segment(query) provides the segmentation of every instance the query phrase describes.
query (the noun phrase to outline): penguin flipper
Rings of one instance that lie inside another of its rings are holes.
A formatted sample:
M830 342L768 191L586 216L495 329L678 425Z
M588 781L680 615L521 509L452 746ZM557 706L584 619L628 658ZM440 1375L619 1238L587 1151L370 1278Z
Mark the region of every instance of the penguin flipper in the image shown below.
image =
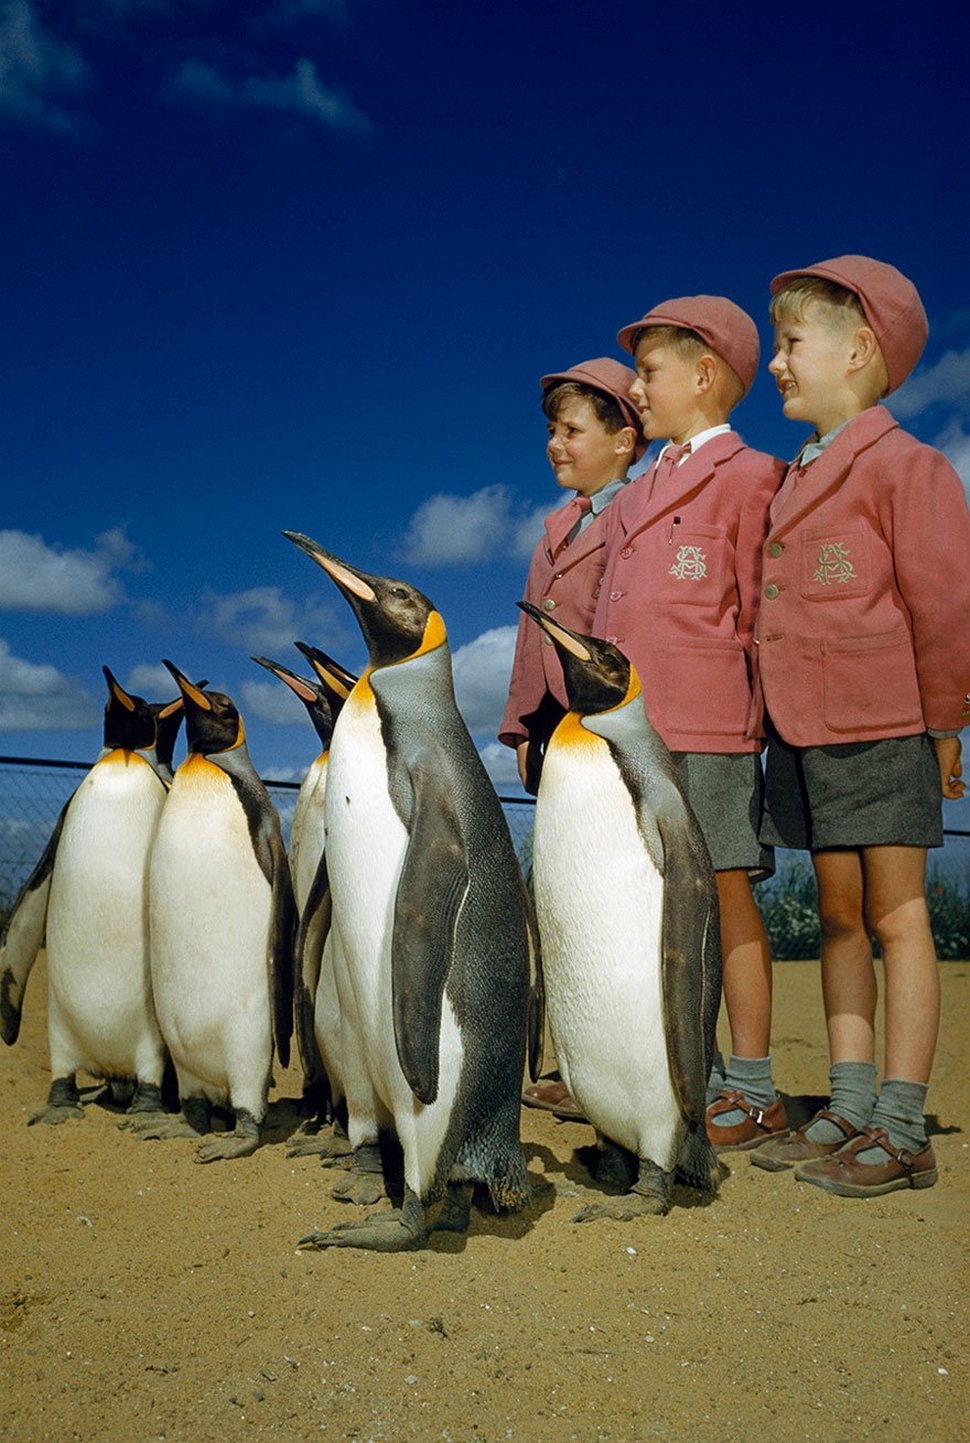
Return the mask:
M0 1036L7 1045L14 1045L19 1034L24 993L31 970L45 941L47 910L52 874L63 823L71 798L62 810L41 856L16 898L0 935Z
M434 1102L438 1089L440 1020L444 990L454 951L455 930L468 889L469 877L465 845L447 778L424 759L410 768L413 803L410 832L395 902L391 959L394 1032L398 1059L409 1086L421 1102Z
M662 980L668 1059L672 1080L685 1118L695 1121L704 1119L707 1080L721 984L721 965L716 885L706 848L692 815L686 827L682 816L669 817L662 813L657 819L664 852L664 886L661 940Z
M285 1068L289 1065L290 1047L294 1017L294 939L296 927L296 908L288 862L279 830L274 830L268 841L272 859L272 909L270 927L269 957L274 1039L280 1066Z
M316 994L320 976L322 955L330 929L332 909L326 858L322 853L298 926L294 951L295 994L294 1003L294 1021L298 1051L307 1084L319 1086L322 1082L329 1094L329 1087L316 1039L314 1021Z

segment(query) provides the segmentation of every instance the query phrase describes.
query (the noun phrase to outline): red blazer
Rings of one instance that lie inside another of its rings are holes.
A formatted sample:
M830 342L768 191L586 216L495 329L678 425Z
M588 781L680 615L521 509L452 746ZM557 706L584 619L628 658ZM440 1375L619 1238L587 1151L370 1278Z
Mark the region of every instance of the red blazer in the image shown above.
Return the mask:
M649 718L672 751L725 753L756 752L762 748L762 732L750 730L753 635L768 507L784 472L783 462L747 447L734 432L714 436L685 460L651 497L653 468L626 489L609 510L609 555L593 626L593 633L615 643L633 663L641 679Z
M764 548L763 596L757 632L759 683L754 707L766 706L775 727L788 743L804 747L960 729L970 716L970 514L960 480L942 454L902 431L887 410L877 405L856 416L809 467L791 466L777 498Z
M547 527L558 511L546 518L546 532L534 549L523 599L551 613L572 629L590 634L606 556L607 520L621 498L631 487L627 484L553 560ZM564 709L568 709L561 667L552 640L524 613L520 617L508 699L498 739L511 747L536 734L531 720L548 692ZM545 730L537 721L541 741L545 741Z

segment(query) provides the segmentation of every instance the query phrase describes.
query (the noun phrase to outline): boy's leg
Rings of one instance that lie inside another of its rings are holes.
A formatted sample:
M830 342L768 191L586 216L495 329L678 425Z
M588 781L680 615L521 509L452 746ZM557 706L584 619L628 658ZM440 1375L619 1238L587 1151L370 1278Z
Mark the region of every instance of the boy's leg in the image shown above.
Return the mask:
M867 913L883 953L886 994L886 1077L868 1129L832 1157L805 1164L795 1176L846 1196L879 1194L900 1188L932 1186L937 1176L935 1157L926 1137L923 1107L937 1036L939 1017L939 979L937 962L925 899L925 849L912 847L876 847L863 850Z
M866 912L867 895L865 889L862 858L855 849L813 853L813 862L816 874L821 938L821 979L831 1062L874 1060L874 1026L876 999L876 984Z
M770 946L760 913L754 900L747 871L738 869L716 872L721 925L724 994L733 1047L717 1094L708 1107L708 1135L714 1146L723 1150L754 1147L774 1133L788 1129L784 1108L777 1096L772 1077L770 1053L772 982Z

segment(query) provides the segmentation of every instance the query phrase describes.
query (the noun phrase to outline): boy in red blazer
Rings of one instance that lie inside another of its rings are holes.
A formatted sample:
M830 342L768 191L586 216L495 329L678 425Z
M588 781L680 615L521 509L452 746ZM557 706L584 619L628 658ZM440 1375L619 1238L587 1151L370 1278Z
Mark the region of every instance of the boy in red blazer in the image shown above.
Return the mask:
M788 1125L784 1107L774 1088L770 1062L771 949L751 891L750 876L771 867L771 858L759 843L762 733L749 730L753 637L767 509L785 468L779 460L746 447L727 420L754 380L759 358L758 333L752 318L727 298L701 295L668 300L619 332L618 343L636 356L638 379L632 391L647 438L668 440L654 465L624 491L610 512L607 562L593 629L625 652L639 672L650 718L673 754L686 792L707 840L717 876L726 1003L733 1043L725 1072L719 1058L709 1088L708 1137L719 1151L753 1148Z
M545 519L544 532L534 551L524 593L525 600L556 615L566 626L589 633L605 561L606 511L627 482L628 468L646 449L638 414L629 394L636 377L629 368L610 358L598 358L541 378L542 404L548 423L547 455L558 485L574 496ZM536 793L544 745L567 709L562 673L553 645L525 614L520 618L508 699L498 739L516 749L520 779L528 792Z
M760 696L769 718L766 840L811 850L819 894L822 981L830 1050L830 1106L789 1137L770 1140L751 1159L771 1171L794 1166L796 1178L848 1197L933 1185L938 1171L922 1117L940 1017L937 963L924 895L926 847L942 845L941 798L962 795L959 730L970 720L970 518L960 479L940 453L905 434L878 401L901 384L922 355L929 327L914 285L892 266L851 254L780 275L772 282L775 353L769 368L779 386L786 416L815 426L771 506L757 634ZM877 1101L874 1056L875 979L870 941L874 933L882 950L886 993L885 1077Z

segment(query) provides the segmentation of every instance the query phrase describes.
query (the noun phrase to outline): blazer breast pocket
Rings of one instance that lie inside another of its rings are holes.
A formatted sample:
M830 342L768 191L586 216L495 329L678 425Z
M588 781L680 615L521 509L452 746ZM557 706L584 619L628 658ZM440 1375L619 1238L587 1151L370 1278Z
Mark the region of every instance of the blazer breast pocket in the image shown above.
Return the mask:
M867 541L864 529L860 527L846 527L812 534L802 539L801 567L801 594L807 599L821 601L837 601L844 598L864 595L870 590L870 571Z

